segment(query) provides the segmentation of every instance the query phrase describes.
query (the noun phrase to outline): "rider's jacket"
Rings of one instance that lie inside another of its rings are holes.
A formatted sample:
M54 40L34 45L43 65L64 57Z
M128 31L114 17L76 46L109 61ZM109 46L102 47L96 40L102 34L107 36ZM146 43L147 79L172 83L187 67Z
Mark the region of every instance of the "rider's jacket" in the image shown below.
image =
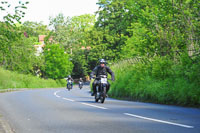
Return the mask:
M107 66L102 67L99 65L100 66L96 66L93 70L90 75L92 78L95 74L97 78L98 76L102 75L106 75L106 77L108 72L111 76L113 81L115 78L114 74L111 69Z
M67 78L67 83L70 79L73 83L73 79L71 78Z

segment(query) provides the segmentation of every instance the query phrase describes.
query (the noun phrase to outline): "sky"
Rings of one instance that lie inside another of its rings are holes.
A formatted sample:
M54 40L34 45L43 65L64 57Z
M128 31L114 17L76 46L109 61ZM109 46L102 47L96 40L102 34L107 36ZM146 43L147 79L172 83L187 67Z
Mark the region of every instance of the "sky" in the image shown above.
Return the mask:
M22 1L22 2L27 1L29 1L29 5L28 3L27 8L25 11L25 16L22 20L22 22L27 21L41 22L42 20L43 24L49 25L49 16L54 17L60 13L63 13L65 17L69 16L69 17L82 15L85 14L94 14L94 12L98 10L98 5L95 4L99 1L97 0L21 0ZM7 0L11 5L11 10L14 10L14 5L16 5L20 0L11 0ZM0 15L1 16L1 13ZM1 21L1 18L0 19Z

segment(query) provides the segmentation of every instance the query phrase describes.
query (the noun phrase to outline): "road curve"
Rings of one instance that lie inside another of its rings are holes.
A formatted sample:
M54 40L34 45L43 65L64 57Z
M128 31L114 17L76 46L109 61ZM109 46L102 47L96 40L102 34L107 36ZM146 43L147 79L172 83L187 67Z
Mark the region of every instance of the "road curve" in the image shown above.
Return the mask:
M65 132L74 133L103 133L152 133L200 133L200 109L171 106L147 103L123 101L107 98L104 104L94 102L94 98L90 96L89 90L89 86L85 86L81 91L75 85L71 92L63 88L53 89L43 89L19 91L4 93L0 93L0 112L9 124L12 129L12 132L19 133L67 133Z

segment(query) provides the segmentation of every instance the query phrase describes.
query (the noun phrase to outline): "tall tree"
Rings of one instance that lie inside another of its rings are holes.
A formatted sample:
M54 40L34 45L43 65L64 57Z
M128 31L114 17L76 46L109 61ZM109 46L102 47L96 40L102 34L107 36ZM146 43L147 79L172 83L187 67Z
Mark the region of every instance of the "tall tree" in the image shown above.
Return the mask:
M43 74L43 76L47 78L57 79L61 79L67 77L72 71L73 65L70 60L69 57L70 56L66 53L65 52L63 47L59 47L61 46L58 44L52 44L50 45L46 45L44 51L45 64L43 70L42 68Z
M21 26L17 26L16 22L21 23L20 21L23 16L24 18L25 13L26 5L29 2L22 3L20 0L18 5L14 7L14 13L10 13L7 9L13 7L6 1L2 1L0 4L0 12L5 12L4 21L0 22L0 65L5 68L8 69L25 73L29 73L33 70L33 66L35 62L34 49L31 40L27 38L24 36L24 32L21 30Z

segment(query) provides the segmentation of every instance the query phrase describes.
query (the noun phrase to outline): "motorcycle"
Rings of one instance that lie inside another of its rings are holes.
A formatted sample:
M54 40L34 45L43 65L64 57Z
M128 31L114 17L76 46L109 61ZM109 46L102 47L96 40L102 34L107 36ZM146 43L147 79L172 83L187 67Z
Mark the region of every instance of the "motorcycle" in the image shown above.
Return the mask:
M68 79L67 88L70 92L70 89L72 89L72 82L73 81L69 80Z
M83 86L83 82L79 81L79 87L81 90Z
M98 77L95 78L100 82L96 85L97 94L96 92L95 97L95 102L98 102L100 100L101 103L104 103L106 96L106 92L107 80L108 80L106 75L101 75Z

